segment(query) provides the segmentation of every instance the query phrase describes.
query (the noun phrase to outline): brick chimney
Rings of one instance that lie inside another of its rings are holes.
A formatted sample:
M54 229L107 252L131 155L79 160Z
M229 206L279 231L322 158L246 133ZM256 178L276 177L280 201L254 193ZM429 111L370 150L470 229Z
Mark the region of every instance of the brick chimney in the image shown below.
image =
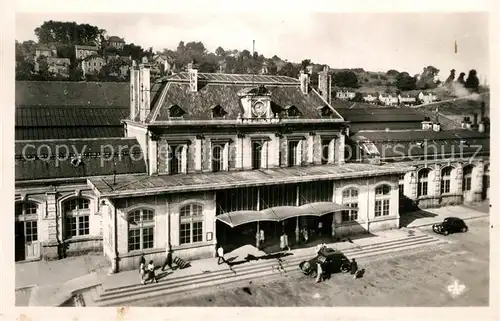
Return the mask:
M197 84L198 76L198 71L193 63L188 63L188 65L187 67L190 84L190 91L193 92L197 92L198 90L198 82Z
M318 88L321 95L323 99L329 103L331 103L330 98L331 100L331 88L330 83L331 85L331 79L328 73L328 66L325 66L323 70L318 73Z
M133 61L131 66L130 69L130 112L129 119L134 120L137 115L139 111L139 91L140 87L139 80L139 71L138 66L137 66L135 61Z
M140 64L139 69L139 94L140 122L144 122L150 110L150 66L147 64Z
M309 90L309 75L307 74L302 70L301 69L299 77L301 90L304 94L308 94Z

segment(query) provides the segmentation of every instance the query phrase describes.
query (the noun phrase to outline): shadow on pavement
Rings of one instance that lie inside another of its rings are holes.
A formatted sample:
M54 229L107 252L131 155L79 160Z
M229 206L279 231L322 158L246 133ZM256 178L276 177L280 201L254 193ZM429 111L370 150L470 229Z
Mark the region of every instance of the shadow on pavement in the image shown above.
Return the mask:
M418 210L420 211L413 212L401 213L400 216L400 227L407 227L413 222L418 219L425 218L436 217L439 215L434 213L433 213L423 210Z

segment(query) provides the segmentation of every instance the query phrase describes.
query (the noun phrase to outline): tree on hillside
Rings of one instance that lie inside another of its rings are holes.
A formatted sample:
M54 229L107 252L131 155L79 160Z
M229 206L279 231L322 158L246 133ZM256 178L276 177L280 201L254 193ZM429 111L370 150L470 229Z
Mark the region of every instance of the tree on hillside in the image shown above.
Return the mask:
M146 55L146 53L142 47L134 44L135 43L130 43L132 44L125 44L123 48L120 53L121 56L130 56L134 60L139 60Z
M340 87L357 88L358 86L358 79L355 73L351 71L345 70L344 71L340 71L334 74L333 78L335 86Z
M455 69L452 69L450 72L450 74L448 78L446 79L445 84L450 84L454 81L455 77Z
M39 56L36 61L36 62L38 66L38 73L40 77L40 80L49 80L50 76L51 76L49 70L49 66L47 61L47 57L43 56Z
M311 65L311 60L309 59L305 59L303 60L302 60L300 68L305 71L307 67L307 66Z
M220 57L222 57L226 55L226 53L224 49L223 48L219 46L215 51L215 54Z
M293 65L293 64L289 62L285 64L284 64L282 68L279 70L277 74L279 75L286 76L294 78L297 78L299 73L299 68Z
M417 81L416 88L419 89L432 89L437 87L437 84L434 79L439 73L439 69L438 69L433 66L428 66L424 68L423 72L420 77L421 78Z
M398 76L399 72L397 70L391 69L389 70L388 70L386 74L390 76Z
M404 91L413 90L416 88L416 80L415 78L410 76L408 72L402 72L397 75L396 80L396 87L400 90Z
M210 53L205 56L202 59L200 63L198 68L200 72L213 73L218 71L219 67L218 60L220 59L215 54L211 53Z
M458 83L464 85L465 85L465 73L463 72L461 72L457 80Z
M51 44L55 43L66 44L96 45L100 43L101 36L105 31L89 24L78 24L75 22L65 22L49 20L51 21L46 21L39 27L35 29L35 34L38 38L38 42L42 44Z
M16 80L31 80L32 75L34 71L34 62L31 60L24 60L22 61L16 62L15 77Z
M478 92L479 84L479 80L477 76L477 71L473 69L469 71L469 74L467 80L466 78L465 84L464 86L474 92Z
M268 61L267 59L267 65L268 73L271 75L276 75L278 71L277 69L278 69L276 64L273 60L269 59Z

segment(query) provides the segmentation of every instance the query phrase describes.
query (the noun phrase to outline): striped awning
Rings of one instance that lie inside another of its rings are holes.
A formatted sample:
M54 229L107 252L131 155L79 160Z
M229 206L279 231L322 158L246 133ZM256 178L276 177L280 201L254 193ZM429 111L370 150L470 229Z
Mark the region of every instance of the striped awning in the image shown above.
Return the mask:
M271 221L278 222L290 218L301 216L321 216L330 213L346 210L357 210L359 209L331 202L317 202L315 203L311 203L300 206L281 206L269 208L259 211L254 211L250 210L229 212L218 215L216 219L232 227L234 227L249 223L261 221Z

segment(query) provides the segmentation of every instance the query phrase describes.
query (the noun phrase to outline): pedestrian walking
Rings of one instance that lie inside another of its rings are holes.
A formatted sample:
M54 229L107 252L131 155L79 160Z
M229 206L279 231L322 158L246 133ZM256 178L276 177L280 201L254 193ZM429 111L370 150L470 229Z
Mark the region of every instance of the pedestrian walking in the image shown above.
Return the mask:
M147 269L149 270L147 271L149 275L148 279L151 279L151 282L155 282L158 283L158 281L155 274L155 266L153 260L150 260Z
M303 230L303 234L304 242L307 243L309 238L309 236L307 228L304 228Z
M139 270L141 282L143 284L145 284L145 277L146 272L145 267L146 269L145 263L142 263L141 261L140 265Z
M351 262L350 269L351 267L351 276L352 274L355 279L356 277L356 275L355 275L358 270L358 266L357 263L354 258L353 258Z
M222 246L219 246L218 250L217 248L218 264L219 266L222 263L227 263L224 257L224 251Z
M166 266L167 266L172 270L173 270L172 263L172 251L170 247L169 248L166 254L166 258L162 267L162 271L165 271Z
M322 281L323 277L323 270L320 262L317 262L317 275L315 283L318 283Z
M283 252L286 248L289 252L290 250L290 248L288 242L288 238L287 234L283 231L283 232L280 238L280 247Z
M318 234L320 238L322 235L323 226L323 222L320 220L319 219L318 226Z
M144 264L145 266L146 262L145 257L143 252L140 257L139 263L141 263L138 265Z

